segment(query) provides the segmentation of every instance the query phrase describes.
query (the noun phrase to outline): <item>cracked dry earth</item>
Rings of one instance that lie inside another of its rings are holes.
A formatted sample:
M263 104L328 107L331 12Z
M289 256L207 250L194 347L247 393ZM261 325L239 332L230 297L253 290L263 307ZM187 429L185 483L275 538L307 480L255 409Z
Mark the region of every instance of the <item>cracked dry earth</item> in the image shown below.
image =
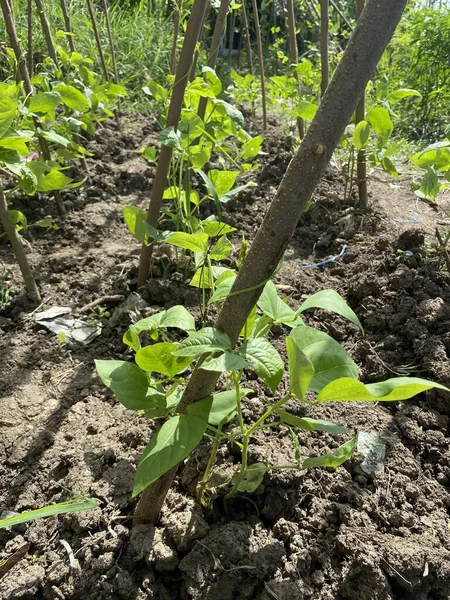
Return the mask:
M41 520L0 532L0 562L29 543L28 554L0 580L0 599L137 600L448 600L450 596L450 460L450 395L435 390L404 403L388 405L332 404L309 410L309 415L379 434L387 446L383 469L372 476L365 473L358 455L337 469L268 473L257 492L225 504L218 499L208 511L197 505L193 493L207 456L207 445L201 445L181 471L156 526L131 529L133 472L137 460L155 425L122 408L95 375L93 358L131 358L120 337L131 321L181 302L198 317L199 296L172 264L167 280L161 279L159 265L143 299L133 294L139 247L123 225L122 209L127 203L146 207L154 171L139 158L139 147L157 142L156 127L143 120L126 124L121 132L105 126L91 143L90 180L83 189L66 194L70 214L59 231L31 230L25 234L31 245L30 260L36 270L45 308L61 304L77 310L103 295L122 295L120 303L108 306L112 316L101 335L90 346L59 347L53 335L34 324L33 307L23 295L21 282L7 243L0 241L0 258L11 269L12 300L0 310L0 511L23 511L84 494L98 499L98 509ZM308 294L329 287L342 293L364 324L365 336L341 319L321 311L308 312L308 323L318 326L345 345L359 365L363 381L370 382L400 374L423 376L450 386L450 277L433 251L435 225L443 218L426 204L416 202L406 179L394 182L375 172L370 180L370 211L365 213L342 201L344 185L339 169L333 165L317 189L312 206L302 218L276 282L295 308ZM273 126L266 139L261 169L254 176L259 184L226 206L222 219L239 227L234 243L237 249L242 231L251 239L264 214L289 160L291 149ZM274 434L260 433L253 441L250 460L283 463L292 459L290 437L281 429ZM341 436L311 432L299 436L303 455L320 454L342 443ZM255 392L246 403L245 419L259 415L269 399L268 391L249 375L247 383ZM53 205L17 198L15 206L33 216L45 216ZM340 260L318 269L298 268L339 253L345 243L348 248ZM274 328L272 342L283 352L284 330ZM238 458L226 447L220 457L224 465L232 465ZM410 220L416 214L419 223L403 223L392 219Z

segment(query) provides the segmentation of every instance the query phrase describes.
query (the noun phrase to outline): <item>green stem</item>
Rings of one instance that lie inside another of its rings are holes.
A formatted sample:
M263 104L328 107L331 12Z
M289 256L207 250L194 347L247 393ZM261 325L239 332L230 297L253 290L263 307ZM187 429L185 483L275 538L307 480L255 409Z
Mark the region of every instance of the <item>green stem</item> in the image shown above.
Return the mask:
M284 396L274 404L270 406L264 414L249 428L247 432L249 436L262 425L263 422L274 412L286 403L290 398L290 394L287 394Z

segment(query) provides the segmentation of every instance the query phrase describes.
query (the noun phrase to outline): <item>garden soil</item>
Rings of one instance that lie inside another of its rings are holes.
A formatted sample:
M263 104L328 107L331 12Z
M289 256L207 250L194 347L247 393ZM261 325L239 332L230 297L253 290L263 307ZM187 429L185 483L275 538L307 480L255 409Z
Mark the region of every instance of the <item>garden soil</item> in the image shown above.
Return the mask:
M40 308L27 300L7 242L0 240L0 258L10 273L2 288L13 288L11 300L0 312L0 511L20 512L85 494L98 500L98 509L54 517L0 531L0 562L26 546L28 552L0 581L0 599L135 600L448 600L450 596L450 395L436 390L406 402L390 404L332 404L308 410L308 414L367 432L384 449L372 474L360 453L338 469L270 472L255 494L240 496L228 503L211 493L211 508L201 508L195 499L195 488L207 458L206 441L184 465L155 526L130 527L134 504L131 494L135 465L156 424L122 407L97 378L94 358L130 360L132 356L120 339L130 322L181 302L199 318L199 295L164 252L156 257L153 278L143 296L137 295L135 279L140 249L123 224L122 210L125 205L147 206L154 170L139 157L140 146L157 144L156 126L151 121L124 122L120 132L105 126L90 143L90 178L83 188L65 193L69 215L57 231L33 228L24 233L43 299ZM411 194L409 173L393 181L377 171L370 176L370 211L355 208L354 198L345 201L341 164L333 163L318 188L309 209L301 219L275 283L294 308L318 289L333 288L343 295L361 319L366 334L340 318L319 310L309 311L305 320L336 337L357 361L363 382L372 382L396 376L422 376L450 386L450 279L436 250L435 227L448 231L450 223L437 211ZM254 180L258 183L225 207L222 219L239 228L233 240L237 250L243 232L250 240L263 218L292 153L291 142L271 126ZM81 316L86 305L105 296L120 296L113 301L103 300L111 315L92 344L67 346L35 322L35 312L65 305ZM289 431L282 429L259 433L252 442L250 460L284 465L294 460ZM315 456L337 447L346 437L313 432L300 434L301 454ZM254 419L270 401L270 393L249 374L246 384L256 392L246 401L245 419ZM53 212L53 200L17 200L14 206L27 212L30 222ZM220 453L220 470L232 470L238 458L230 447ZM270 339L283 354L285 330L275 326ZM310 265L340 254L340 258L319 268Z

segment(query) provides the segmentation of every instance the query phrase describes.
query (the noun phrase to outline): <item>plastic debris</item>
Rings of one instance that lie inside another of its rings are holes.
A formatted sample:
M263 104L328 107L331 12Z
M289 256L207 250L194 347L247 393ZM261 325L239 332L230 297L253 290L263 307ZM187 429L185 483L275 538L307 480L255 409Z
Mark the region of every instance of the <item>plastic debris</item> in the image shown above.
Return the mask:
M362 457L361 468L365 473L370 475L382 471L384 468L384 464L386 445L383 439L378 434L371 432L362 432L358 434L357 451Z
M410 219L396 218L392 218L393 221L397 223L406 224L417 224L420 222L417 216L415 215Z
M347 249L347 245L343 245L343 246L339 254L320 262L307 265L297 265L298 268L305 269L319 267L333 262L337 260L342 257L345 253Z
M90 320L76 318L72 316L72 309L69 307L62 307L56 306L42 312L36 313L35 317L36 323L42 326L56 334L62 334L66 336L66 342L70 344L77 343L84 345L91 343L94 339L100 335L102 330L101 325Z

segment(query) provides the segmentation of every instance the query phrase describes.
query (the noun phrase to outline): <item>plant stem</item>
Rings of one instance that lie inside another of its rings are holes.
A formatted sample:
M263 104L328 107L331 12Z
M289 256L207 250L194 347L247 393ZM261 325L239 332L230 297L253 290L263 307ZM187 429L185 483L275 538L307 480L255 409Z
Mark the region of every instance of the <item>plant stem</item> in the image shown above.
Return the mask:
M405 8L407 0L378 0L368 3L355 29L306 135L288 167L279 188L257 233L233 286L233 292L239 292L226 300L214 327L229 335L232 346L236 343L240 333L263 288L262 283L273 275L296 229L297 224L327 166L332 155L340 140L367 83L391 38ZM142 495L135 524L155 522L167 492L177 471L176 466L146 489ZM176 411L184 415L190 403L212 394L219 374L201 369L203 357L196 364ZM353 59L358 55L358 63Z
M364 208L368 207L367 173L366 160L366 153L364 149L360 149L357 155L357 171L358 193L359 201ZM355 120L356 124L365 119L365 92L364 92L356 108L355 115ZM356 0L356 11L357 19L359 19L364 8L365 0Z
M66 0L60 0L60 4L65 24L65 30L66 30L69 48L71 52L75 52L75 46L71 27L69 14L67 9Z
M321 46L320 50L321 54L321 96L323 96L328 86L329 78L329 46L328 48L329 40L329 0L321 0L320 7L321 10L320 15L320 32Z
M11 244L15 256L23 276L28 296L33 300L39 302L41 297L30 266L18 233L9 215L6 197L2 188L0 186L0 221Z
M45 12L42 1L40 0L35 0L35 2L41 23L49 55L52 60L57 68L59 69L59 63L53 41L50 28Z
M256 33L257 46L259 67L260 68L261 88L261 95L263 115L263 130L267 130L266 94L265 93L265 79L264 64L262 43L261 32L258 9L257 0L252 0Z

